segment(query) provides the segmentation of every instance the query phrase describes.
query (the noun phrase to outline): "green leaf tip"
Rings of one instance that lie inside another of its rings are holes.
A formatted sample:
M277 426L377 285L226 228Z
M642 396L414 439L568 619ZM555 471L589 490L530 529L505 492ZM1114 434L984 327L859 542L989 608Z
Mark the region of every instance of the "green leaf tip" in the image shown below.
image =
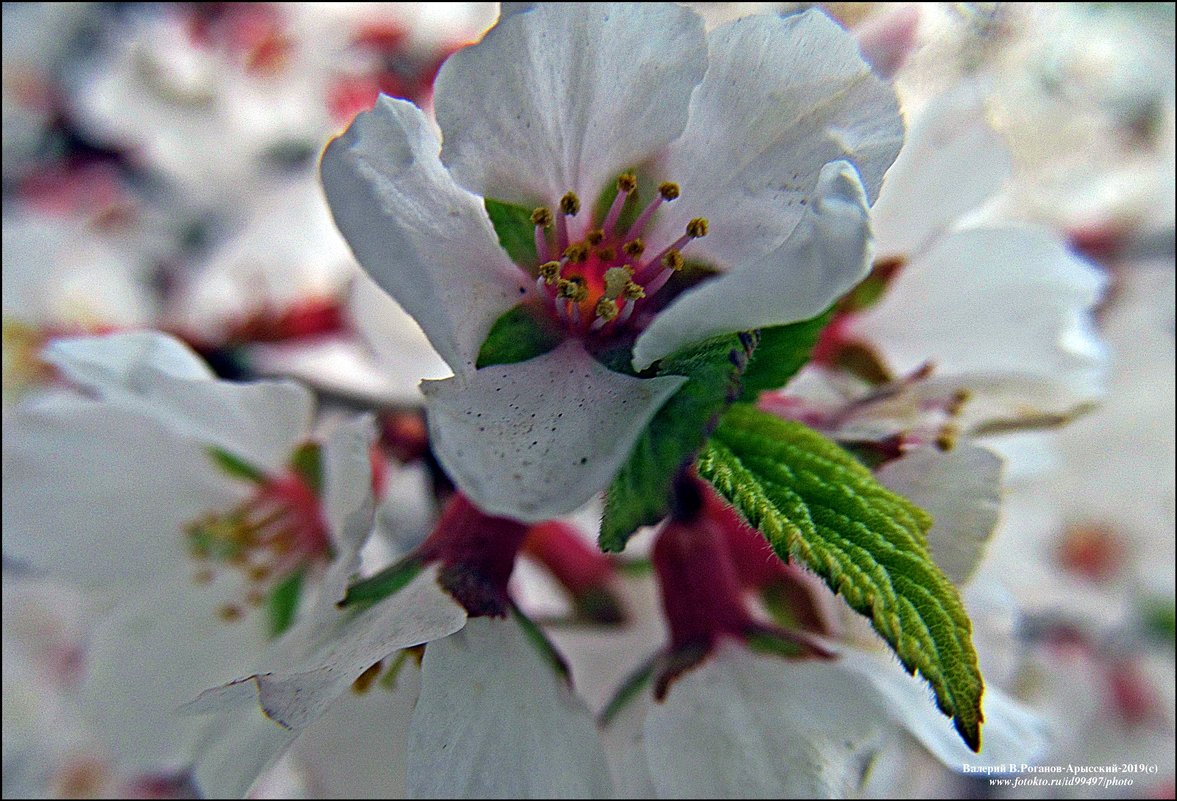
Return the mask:
M697 471L763 535L782 559L795 559L818 574L858 612L866 617L894 651L909 674L917 671L932 686L939 710L951 718L963 741L974 751L980 751L983 683L971 637L972 627L957 590L933 562L925 535L933 523L929 515L906 499L884 488L863 465L831 440L797 422L779 419L741 402L728 410L698 458Z

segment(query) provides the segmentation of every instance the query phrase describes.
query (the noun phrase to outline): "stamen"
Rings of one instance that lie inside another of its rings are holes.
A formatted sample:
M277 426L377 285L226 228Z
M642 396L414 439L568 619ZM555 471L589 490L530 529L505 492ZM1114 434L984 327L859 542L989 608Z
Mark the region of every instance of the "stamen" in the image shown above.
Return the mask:
M704 237L708 231L708 221L704 218L694 218L688 223L685 234L674 242L655 257L646 263L639 272L640 277L648 280L650 272L671 252L680 252L684 246L694 239Z
M539 207L534 209L531 215L531 221L534 225L545 229L551 226L553 219L552 212L545 207Z
M601 243L605 237L605 232L601 229L593 229L587 233L585 240L590 246L595 246Z
M693 238L701 238L707 235L708 231L708 222L706 218L693 218L688 224L686 229L687 235Z
M602 262L607 263L614 261L617 257L616 250L611 247L605 247L597 251L597 256Z
M617 180L617 187L618 191L610 208L603 224L603 230L608 234L612 232L624 205L630 195L636 188L637 184L636 177L630 173L624 173Z
M625 299L633 301L639 300L646 297L646 290L641 285L629 280L624 289L623 294Z
M548 261L540 265L539 270L539 280L542 284L555 285L559 278L561 270L561 263L557 261Z
M576 304L583 302L588 297L588 291L584 279L579 276L574 276L569 279L561 279L558 284L557 297L562 297Z
M646 290L651 296L660 290L675 272L681 271L685 265L685 261L679 250L671 249L662 257L661 262L663 269L655 278L647 283Z
M564 251L563 255L570 263L582 263L586 262L589 254L589 246L582 242L578 242L567 247Z
M607 298L601 298L596 305L595 310L595 314L601 320L607 322L616 318L619 312L618 304L614 300Z
M622 248L623 252L630 257L635 259L641 256L645 249L645 243L639 238L637 238L624 244Z
M651 296L657 293L677 270L667 267L651 281L647 283L645 288L648 295Z
M534 235L537 254L541 262L549 260L551 254L545 230L551 225L552 217L550 210L541 207L534 210L531 216L532 223L536 226Z
M615 321L614 325L619 327L625 324L631 316L636 305L634 302L630 301L621 306L619 314Z
M580 209L580 201L578 197L575 193L570 191L561 198L559 206L561 214L569 216L576 216Z
M557 246L561 252L568 246L570 240L568 232L567 217L576 215L580 208L580 201L577 195L570 191L561 198L559 205L560 215L556 218Z
M642 212L629 230L630 235L640 235L655 212L664 201L669 202L678 198L680 194L680 189L678 185L672 182L664 182L658 186L658 193Z

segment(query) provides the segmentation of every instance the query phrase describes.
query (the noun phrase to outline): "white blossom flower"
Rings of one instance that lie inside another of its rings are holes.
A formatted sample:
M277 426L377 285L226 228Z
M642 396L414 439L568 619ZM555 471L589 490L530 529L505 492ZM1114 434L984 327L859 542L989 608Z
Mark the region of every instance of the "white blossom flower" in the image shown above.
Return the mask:
M201 733L201 721L177 714L176 708L227 675L248 671L272 638L300 613L300 602L335 571L354 569L360 537L345 523L371 490L367 422L342 424L319 444L311 437L312 399L308 391L287 381L242 385L216 381L203 363L176 340L152 331L53 342L45 356L80 391L64 390L40 397L11 410L4 440L4 560L90 588L106 601L109 610L89 639L80 694L83 711L119 765L134 771L189 771Z
M611 791L604 755L589 711L571 691L567 668L536 627L511 608L507 584L528 527L516 521L486 516L459 495L451 501L433 534L416 552L387 571L347 589L341 583L322 593L318 605L261 661L266 669L201 694L185 710L210 716L210 737L197 762L196 775L202 787L216 795L239 795L305 732L338 718L337 706L356 707L342 698L350 688L376 694L403 669L404 654L391 660L385 672L385 661L400 649L424 644L417 697L410 719L385 719L382 725L390 730L379 739L397 750L387 757L404 762L406 790L413 796L596 797ZM398 585L370 604L361 598L362 587L390 580ZM371 701L376 709L405 707L384 695ZM360 711L360 720L368 720L372 711Z
M675 5L560 5L509 10L480 43L455 53L438 74L435 101L441 143L423 113L408 103L385 99L327 147L322 164L323 182L337 223L363 266L418 322L456 377L425 385L433 446L459 486L487 511L537 521L575 509L607 484L654 412L682 383L681 377L638 378L605 369L591 354L612 345L633 343L633 367L640 370L682 346L710 335L796 321L817 314L861 277L869 251L865 212L903 137L893 95L864 64L851 37L818 12L738 20L705 36L698 16ZM530 361L475 369L480 348L496 320L521 302L542 324L556 327L564 344ZM534 209L535 263L514 264L497 239L482 198ZM686 291L672 276L688 261L705 265L711 278ZM653 197L643 211L628 199L645 185Z

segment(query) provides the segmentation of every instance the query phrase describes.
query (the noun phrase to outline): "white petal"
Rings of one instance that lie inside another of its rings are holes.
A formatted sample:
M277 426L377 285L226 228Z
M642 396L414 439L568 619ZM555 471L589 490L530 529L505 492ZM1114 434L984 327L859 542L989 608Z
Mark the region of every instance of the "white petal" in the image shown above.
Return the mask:
M933 237L947 228L965 213L975 208L999 189L1011 173L1012 163L1005 146L986 120L980 90L976 85L966 84L957 90L943 94L927 106L910 130L907 140L886 177L871 214L877 253L881 256L912 256L920 253Z
M869 198L875 198L884 172L896 157L904 134L893 91L875 76L859 54L854 38L817 10L784 17L746 17L720 27L710 34L710 63L706 76L691 100L691 117L681 139L672 145L661 168L662 177L680 183L682 196L662 209L653 232L643 238L653 244L677 240L689 219L702 216L710 221L708 237L692 242L685 252L723 267L736 267L763 256L781 244L805 214L804 201L813 191L824 164L845 158L857 166Z
M590 713L514 620L471 619L463 631L427 646L422 664L421 693L411 723L406 761L409 797L473 797L514 798L609 797L611 786L603 749Z
M914 502L932 515L934 524L927 535L934 561L955 584L962 584L971 577L998 522L1001 494L1002 460L986 449L961 442L952 451L944 452L934 447L918 448L882 466L875 474L880 483Z
M374 419L369 415L346 420L337 425L327 437L322 447L323 485L322 505L325 519L336 540L346 532L348 518L368 500L372 491L372 470L370 458L370 449L375 437ZM357 548L363 543L350 543Z
M87 651L87 673L81 692L87 715L121 764L138 770L187 768L201 729L200 721L177 712L180 706L221 677L245 670L267 641L264 616L257 611L229 624L217 614L226 597L226 588L194 583L185 570L157 571L152 584L140 585L139 595L96 628ZM238 586L227 576L223 583Z
M382 96L373 110L359 115L348 130L328 145L322 160L322 182L336 222L363 267L420 325L437 351L456 372L471 367L494 321L524 296L531 280L510 261L500 246L480 199L457 186L438 158L440 143L421 110L409 103Z
M345 692L326 713L303 732L293 749L294 755L309 775L310 783L323 798L402 798L405 794L405 760L410 719L419 693L419 668L410 658L398 671L395 688L389 689L379 681L363 694L352 691Z
M1024 380L1046 380L1075 401L1098 396L1106 359L1105 347L1093 331L1090 314L1106 282L1096 269L1067 252L1060 241L1045 231L1027 226L962 230L942 239L932 250L902 270L881 302L854 321L854 331L878 349L896 373L906 373L931 360L938 375L995 375Z
M947 767L958 770L965 766L1033 763L1046 749L1048 732L1043 720L992 686L986 687L982 700L983 721L981 753L974 753L964 744L949 718L940 713L932 699L931 691L923 680L907 674L893 657L885 653L871 654L847 648L837 663L848 672L864 677L881 695L892 716Z
M188 561L184 526L208 512L227 509L241 497L238 489L215 470L201 443L180 436L159 422L127 410L68 397L46 408L28 407L11 411L6 419L3 446L3 549L5 558L25 562L38 569L94 586L131 580L155 581L161 571L170 571Z
M225 710L214 723L206 724L197 750L200 756L192 767L192 774L204 798L244 798L259 778L269 770L296 739L299 733L285 728L253 709L244 708Z
M333 628L313 632L310 653L290 659L291 664L283 670L253 675L204 692L194 701L184 706L187 713L217 712L257 704L267 717L290 730L302 730L314 720L369 667L397 650L444 637L462 628L467 614L436 582L436 568L428 568L396 594L354 617L347 611L338 612ZM296 638L301 633L291 629Z
M646 756L645 735L645 720L654 704L651 680L614 713L601 734L618 798L655 798L655 789Z
M308 432L313 412L313 398L308 390L292 382L272 381L245 384L214 380L207 369L201 370L195 355L173 338L153 331L56 341L46 351L46 358L79 384L96 392L108 404L120 404L167 424L176 431L207 444L218 445L259 468L272 471L282 468L295 445Z
M179 379L196 380L211 380L215 375L194 352L174 337L157 331L130 331L100 336L59 339L49 344L43 355L45 360L56 367L71 381L106 395L122 391L137 392L158 373Z
M576 191L590 208L603 188L621 172L644 161L677 136L686 124L688 102L706 67L706 47L701 19L694 13L671 4L546 4L503 18L478 44L455 53L443 66L437 78L435 106L444 141L442 158L462 185L483 196L530 205L554 205L566 191Z
M855 169L841 160L824 166L806 213L787 240L779 248L756 261L720 275L679 297L639 336L634 348L634 367L640 370L683 346L717 334L795 322L817 315L864 276L869 258L869 236L865 195Z
M569 340L545 355L521 363L487 367L470 376L423 383L432 446L443 467L474 503L489 513L529 521L544 520L574 511L607 486L656 411L686 380L678 376L640 379L610 371L591 357L578 342Z
M672 685L664 703L653 704L645 725L647 757L659 797L730 798L844 797L860 783L872 751L878 747L887 728L884 711L861 692L861 681L825 661L792 661L750 653L742 645L727 644L701 665L685 673Z

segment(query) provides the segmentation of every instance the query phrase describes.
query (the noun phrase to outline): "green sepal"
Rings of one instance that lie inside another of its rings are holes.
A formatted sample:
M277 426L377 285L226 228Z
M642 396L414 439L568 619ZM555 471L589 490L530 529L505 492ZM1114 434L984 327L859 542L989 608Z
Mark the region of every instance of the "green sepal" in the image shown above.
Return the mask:
M289 463L291 468L313 492L316 497L321 497L323 488L322 448L317 442L306 442L299 446L292 455Z
M870 619L875 629L891 646L908 672L918 671L932 687L940 710L954 719L956 729L970 749L979 751L983 683L971 637L971 624L957 590L932 560L925 536L932 523L929 514L877 483L870 471L832 441L801 424L772 417L748 404L732 405L699 456L698 474L712 484L752 526L761 531L781 558L796 560L818 574L857 611Z
M654 654L632 672L624 681L599 715L598 724L603 727L608 726L621 711L643 691L653 683L655 676L655 671L661 659L661 654Z
M305 576L305 569L299 568L280 581L271 591L266 602L266 608L270 637L276 638L286 631L294 621L300 600Z
M501 246L515 263L535 275L538 264L538 256L535 244L535 226L531 220L533 209L484 197L484 204L491 223L495 231Z
M657 413L638 439L632 451L607 490L599 541L602 551L620 551L639 526L656 523L670 511L673 482L680 470L691 463L723 411L740 394L740 377L755 342L752 336L730 334L716 337L689 346L662 360L657 368L657 374L686 376L688 380Z
M567 682L571 682L571 671L569 666L557 649L548 638L543 629L520 610L518 606L512 603L510 609L510 613L520 628L525 637L554 672Z
M743 375L743 394L740 400L755 401L760 392L783 387L810 359L813 350L822 332L835 313L832 308L810 319L787 325L769 327L761 329L759 342Z
M493 365L517 363L537 357L555 348L562 341L562 335L553 323L530 304L520 304L498 318L480 349L476 364L477 369Z
M904 259L896 257L875 261L867 276L837 302L836 307L840 313L856 313L864 311L874 306L884 298L894 279L906 264Z
M206 451L216 466L223 472L231 477L248 481L255 484L260 484L268 480L265 472L226 450L217 446L207 446Z
M424 569L424 565L417 557L406 557L371 576L349 585L342 600L336 605L342 608L370 606L398 592L410 583Z

